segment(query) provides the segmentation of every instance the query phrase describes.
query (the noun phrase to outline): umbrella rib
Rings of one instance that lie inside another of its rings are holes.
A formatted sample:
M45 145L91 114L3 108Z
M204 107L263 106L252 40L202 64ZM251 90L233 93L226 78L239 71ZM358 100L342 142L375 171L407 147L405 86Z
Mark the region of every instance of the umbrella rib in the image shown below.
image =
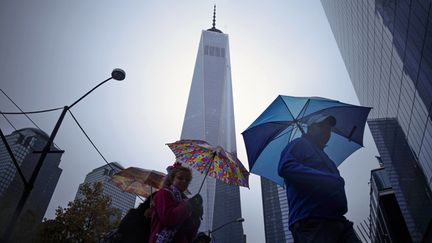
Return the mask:
M349 134L347 138L348 138L349 141L351 141L351 137L352 137L357 127L358 126L353 126L353 127Z
M295 129L290 129L292 130L289 130L283 133L278 134L276 137L272 138L272 141L277 139L290 132L293 132L291 131Z
M287 110L291 116L292 117L295 119L295 118L287 105L283 99L281 98L283 102L283 103L285 106ZM281 97L281 95L278 96Z
M214 159L216 156L216 152L217 151L213 152L213 156L211 160L210 161L209 165L207 167L206 173L204 177L200 187L197 194L199 194L203 186L205 180L209 172L210 168L212 164L213 162L214 164Z
M303 107L299 114L295 119L295 123L299 129L303 136L305 133L303 129L299 123L298 123L300 115L303 114L304 117L304 113L305 113L308 106L309 106L310 100L309 98L306 103Z
M288 130L287 132L283 133L278 133L275 135L269 138L266 142L266 144L268 144L272 141L279 138L289 132ZM256 154L258 154L257 159L260 156L263 151L265 147L264 145L264 147L260 149L260 151ZM272 123L279 123L277 122L269 122ZM287 127L291 125L292 124L288 124ZM257 126L255 127L253 128L255 128L259 127Z
M299 118L302 113L303 115L301 118L305 117L304 116L304 112L305 114L306 110L308 107L310 103L310 99L308 99L306 103L303 107L299 114L295 119L298 121Z
M296 131L293 130L296 128L296 126L293 126L293 129L292 128L289 140L290 141L293 139L296 132Z

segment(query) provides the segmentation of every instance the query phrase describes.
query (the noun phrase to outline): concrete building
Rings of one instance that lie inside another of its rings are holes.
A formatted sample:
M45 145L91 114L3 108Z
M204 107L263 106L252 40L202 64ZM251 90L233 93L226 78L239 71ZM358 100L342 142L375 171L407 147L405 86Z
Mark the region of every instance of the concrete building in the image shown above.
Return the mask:
M103 184L103 194L110 196L112 200L111 204L113 208L118 208L121 212L121 217L125 216L129 209L134 208L136 199L136 195L121 191L120 189L113 184L109 182L111 176L117 172L124 169L118 162L112 162L108 165L106 165L96 168L86 175L84 182L80 184L80 188L82 184L87 183L91 184L99 182ZM80 189L77 190L76 199L81 197Z
M32 190L21 213L11 238L11 242L31 242L37 225L42 222L44 216L62 171L59 167L60 159L62 155L60 149L53 145L51 151L60 153L49 153L45 159L37 177ZM0 141L0 233L3 234L3 229L5 229L9 223L13 213L22 195L24 188L24 184L21 177L20 177L4 144ZM42 151L48 140L49 136L41 130L33 128L26 128L12 132L6 139L27 181L29 180L39 159L40 153L33 153L36 151Z
M219 145L229 152L236 153L236 145L232 88L230 57L228 35L215 28L215 19L213 19L213 27L207 30L203 30L201 35L189 97L181 135L181 139L195 139L204 140L215 146ZM204 214L200 230L207 232L230 221L241 217L240 193L238 186L231 186L208 176L201 192L203 198ZM217 231L213 235L217 242L245 242L242 224L234 223ZM193 170L193 179L189 187L192 194L197 193L204 176Z
M432 211L431 189L432 185L432 21L431 0L400 0L396 1L376 0L321 0L322 4L361 105L373 107L369 117L368 123L380 154L384 166L389 176L389 180L411 237L414 242L424 241L428 242L432 241L431 229Z

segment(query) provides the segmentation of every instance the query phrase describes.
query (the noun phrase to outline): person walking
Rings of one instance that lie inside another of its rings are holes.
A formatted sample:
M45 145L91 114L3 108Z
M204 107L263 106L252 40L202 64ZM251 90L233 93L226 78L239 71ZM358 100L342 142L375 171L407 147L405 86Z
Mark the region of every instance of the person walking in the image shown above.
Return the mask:
M197 236L193 242L191 243L210 243L211 241L211 237L207 235L207 234L203 232L199 232Z
M136 208L130 209L120 223L117 231L119 235L119 240L115 243L145 243L149 242L150 231L151 227L151 211L152 197L156 194L154 193L150 196Z
M335 164L324 151L326 145L330 138L332 127L336 125L336 120L334 116L319 114L311 117L307 122L307 132L299 138L295 139L288 144L282 152L278 167L278 174L284 179L286 186L286 190L289 206L289 228L296 243L310 242L331 243L342 243L361 242L357 236L353 228L353 223L348 220L344 216L347 211L347 200L344 187L345 183L338 170Z
M164 182L164 187L157 192L153 199L152 222L150 237L150 243L166 243L170 242L177 243L187 243L191 242L195 239L201 220L203 214L202 201L202 197L198 194L193 197L188 199L184 193L187 189L192 177L192 173L190 169L182 166L177 161L174 165L167 168L168 174Z

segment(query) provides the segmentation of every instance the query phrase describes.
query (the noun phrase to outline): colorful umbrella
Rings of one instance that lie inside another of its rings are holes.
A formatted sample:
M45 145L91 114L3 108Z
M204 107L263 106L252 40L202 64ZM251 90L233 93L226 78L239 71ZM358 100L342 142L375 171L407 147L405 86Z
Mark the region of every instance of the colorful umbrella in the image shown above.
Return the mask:
M284 185L284 179L278 175L277 168L282 150L284 149L289 142L305 133L307 126L307 121L312 117L318 115L330 115L336 118L336 125L332 129L331 137L324 150L327 155L334 161L337 166L341 164L344 160L354 152L363 146L363 135L367 117L371 108L348 104L337 101L319 97L298 97L284 96L280 95L273 102L247 129L242 133L246 148L251 173L257 174L275 182L280 185Z
M158 190L162 187L163 181L166 175L161 172L153 170L149 170L135 167L130 167L118 172L111 177L110 181L124 192L134 193L141 196L148 197L154 192Z
M218 146L215 147L202 140L181 140L176 142L167 144L175 155L177 160L188 165L202 173L206 173L206 177L208 175L230 185L235 185L248 187L248 181L249 173L235 155L229 152L225 151L222 147ZM202 182L199 192L203 184Z

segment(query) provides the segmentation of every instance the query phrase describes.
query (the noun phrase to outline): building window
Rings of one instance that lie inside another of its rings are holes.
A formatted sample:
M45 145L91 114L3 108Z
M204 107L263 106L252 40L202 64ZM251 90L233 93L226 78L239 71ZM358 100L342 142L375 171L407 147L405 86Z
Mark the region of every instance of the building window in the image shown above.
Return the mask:
M225 58L226 54L225 53L225 48L216 47L216 46L205 45L204 48L204 55L219 57Z

